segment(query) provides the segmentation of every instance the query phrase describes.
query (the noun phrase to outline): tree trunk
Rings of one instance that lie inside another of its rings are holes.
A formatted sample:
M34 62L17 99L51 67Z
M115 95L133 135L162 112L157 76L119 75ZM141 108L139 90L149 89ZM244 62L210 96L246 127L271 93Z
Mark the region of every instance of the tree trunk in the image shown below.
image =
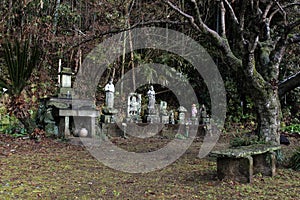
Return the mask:
M258 122L257 133L260 138L265 141L276 145L280 144L280 137L279 133L280 123L281 110L280 101L278 93L278 88L273 81L266 81L256 70L255 58L253 53L250 53L244 57L243 62L244 72L247 85L247 89L249 89L249 92L257 108L258 114Z
M281 108L278 94L277 90L276 90L268 89L270 90L262 91L267 95L263 97L257 97L255 94L253 97L255 103L257 107L258 113L258 134L261 139L271 143L279 145L280 143L280 136L279 132L280 124Z

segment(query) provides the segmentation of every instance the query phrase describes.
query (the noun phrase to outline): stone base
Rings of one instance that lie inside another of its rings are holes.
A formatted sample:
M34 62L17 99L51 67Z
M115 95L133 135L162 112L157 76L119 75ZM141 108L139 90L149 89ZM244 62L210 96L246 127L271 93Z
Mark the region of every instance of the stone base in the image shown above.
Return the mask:
M195 117L196 118L191 118L191 121L192 125L199 125L199 119Z
M160 123L160 117L157 115L148 115L147 118L147 123Z
M104 114L102 118L104 119L104 123L112 123L113 121L113 115L105 114L105 116Z
M103 108L102 112L105 114L101 116L102 122L107 123L115 123L116 117L114 117L118 114L118 110L114 108L105 108L107 107Z
M161 123L165 124L169 124L169 116L161 116Z
M141 123L142 121L141 117L139 116L130 116L126 118L126 123Z

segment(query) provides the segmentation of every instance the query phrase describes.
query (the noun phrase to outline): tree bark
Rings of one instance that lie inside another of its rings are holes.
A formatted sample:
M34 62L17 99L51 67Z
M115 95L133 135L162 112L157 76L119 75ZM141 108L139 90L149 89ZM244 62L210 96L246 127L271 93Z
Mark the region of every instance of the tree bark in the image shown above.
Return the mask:
M280 143L280 137L279 130L280 126L281 110L280 100L277 87L271 83L266 81L256 70L255 60L253 52L244 57L243 63L245 75L249 90L249 92L256 106L258 115L257 118L258 120L257 133L260 139L264 141L272 144L279 145Z
M258 134L260 138L261 139L272 144L280 145L280 136L279 132L281 116L281 108L278 94L276 90L265 90L267 91L262 91L267 95L263 98L254 98L254 100L257 106L258 114Z

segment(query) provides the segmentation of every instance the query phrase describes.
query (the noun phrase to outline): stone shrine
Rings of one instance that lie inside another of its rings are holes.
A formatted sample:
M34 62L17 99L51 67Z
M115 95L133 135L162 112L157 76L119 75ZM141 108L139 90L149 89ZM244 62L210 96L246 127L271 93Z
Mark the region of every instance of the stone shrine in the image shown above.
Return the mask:
M58 97L53 97L48 100L47 104L47 108L53 107L53 110L57 111L59 119L59 133L58 135L65 138L69 138L72 134L74 135L73 128L80 129L85 128L87 133L86 135L91 137L96 135L96 119L99 115L99 111L95 109L94 101L87 99L83 99L75 98L74 92L72 86L72 75L75 75L70 68L64 67L58 74L58 82L60 87ZM52 121L46 122L46 129L53 129L56 128L51 125ZM59 64L59 70L61 68Z

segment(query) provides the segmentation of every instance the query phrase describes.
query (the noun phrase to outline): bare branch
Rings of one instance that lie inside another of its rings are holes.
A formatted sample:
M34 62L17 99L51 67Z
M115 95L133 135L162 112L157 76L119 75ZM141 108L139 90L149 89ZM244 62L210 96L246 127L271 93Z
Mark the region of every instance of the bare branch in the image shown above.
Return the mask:
M268 14L273 4L273 1L271 1L267 6L263 14L262 19L262 20L265 24L266 28L266 32L265 34L267 39L270 39L271 35L270 23L270 19L268 18L267 17Z
M173 9L181 15L188 19L193 27L197 29L196 30L200 31L201 33L201 30L199 26L195 23L195 21L194 17L184 12L179 8L175 5L169 1L163 1L166 3Z
M290 7L296 6L300 6L300 3L298 2L296 3L294 3L288 4L282 7L284 9L286 9ZM269 21L271 21L275 14L279 12L280 10L281 9L277 9L271 13L269 17Z
M179 8L171 2L168 0L164 0L164 2L181 15L188 19L193 27L200 33L205 35L209 37L213 43L219 47L224 55L226 56L227 60L230 64L229 64L232 68L233 70L237 70L237 69L242 67L242 63L241 59L238 59L233 53L231 49L227 39L222 37L215 31L211 29L200 19L199 24L197 24L192 16L184 12Z
M275 0L275 2L279 8L279 9L282 13L284 18L284 24L287 25L287 20L286 13L282 6L281 6L277 0Z
M242 4L240 18L240 33L241 31L240 35L241 39L243 42L243 44L245 44L244 33L245 18L245 14L247 5L247 3L242 0L243 1Z
M222 29L221 33L222 37L224 37L225 39L226 35L226 27L225 16L226 10L223 2L220 2L221 14L221 31Z
M195 0L191 0L192 3L194 4L197 16L197 21L198 19L199 23L203 23L200 12L200 10L196 1Z
M272 0L267 6L263 14L262 19L264 21L265 21L268 14L273 4Z
M215 39L219 41L223 40L222 39L218 34L218 33L211 29L205 24L204 23L201 18L197 20L201 20L197 23L199 23L199 25L196 24L194 17L186 13L179 8L171 2L168 0L164 0L164 2L170 6L173 9L181 15L188 19L193 27L198 31L203 33L208 34L214 38ZM193 3L194 0L192 0ZM198 8L197 10L199 10Z
M259 36L257 35L253 44L249 51L250 53L254 53L255 50L258 44L259 40Z
M299 86L300 86L300 71L295 74L280 82L278 86L279 86L278 88L278 92L280 96L282 96L286 93L294 89Z
M140 22L139 22L129 27L120 29L112 29L105 31L104 31L99 34L90 36L83 40L73 45L66 50L66 53L72 51L72 49L76 48L81 45L85 43L89 42L107 35L117 34L122 32L131 30L135 28L141 27L158 24L160 25L162 24L166 24L181 25L188 24L188 22L173 21L167 20L152 20L154 21Z
M233 20L236 24L239 24L239 22L231 5L227 0L223 0L228 8L229 8L229 12Z

